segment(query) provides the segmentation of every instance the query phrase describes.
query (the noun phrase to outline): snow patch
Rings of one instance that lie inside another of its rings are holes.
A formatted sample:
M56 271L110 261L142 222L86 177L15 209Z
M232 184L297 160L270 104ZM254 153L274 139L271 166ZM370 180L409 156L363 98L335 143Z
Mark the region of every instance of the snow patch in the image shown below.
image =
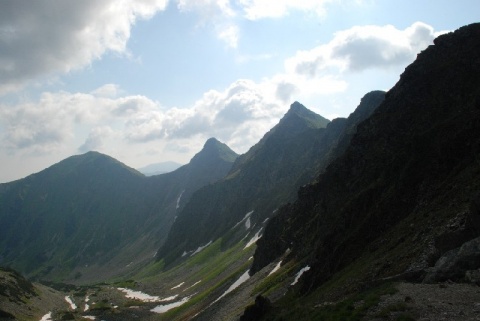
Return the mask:
M253 210L249 212L248 212L243 219L236 224L232 229L236 228L239 225L243 222L249 219L251 215L252 215L254 211Z
M282 262L281 260L268 275L269 276L273 274L279 270L281 266Z
M69 302L70 307L72 310L76 310L77 308L76 304L73 301L69 296L65 296L65 300L68 304Z
M124 288L116 288L119 290L125 293L126 298L135 299L139 300L143 302L157 302L161 299L157 296L152 296L147 294L140 291L135 291L130 289Z
M207 247L213 242L211 241L206 244L207 245L201 246L194 251L190 256L195 256L193 255L197 254Z
M242 284L247 281L250 278L249 271L248 269L243 275L229 287L220 297L215 300L212 304L215 303L231 292L237 288Z
M255 235L246 245L244 248L244 250L251 246L259 240L262 236L260 234L263 228L261 228Z
M50 318L52 318L51 313L52 315L52 312L48 312L47 314L42 317L39 321L54 321Z
M96 318L95 316L90 316L86 315L88 316L82 316L82 318L93 320L97 319Z
M176 205L176 209L178 209L180 206L180 202L181 198L185 191L186 190L183 190L177 199Z
M171 288L171 290L177 289L178 288L182 286L185 282L181 282L181 283Z
M300 278L303 274L305 272L309 270L310 270L310 266L307 265L307 266L303 268L296 274L295 279L293 283L290 285L294 285L297 284Z
M186 297L181 300L176 302L174 302L169 304L156 306L156 307L150 310L152 312L162 314L160 313L164 313L172 309L180 306L189 301L190 297Z
M85 300L84 312L89 310L89 303L88 305L89 299L89 295L86 295L85 299L84 302Z
M182 255L182 257L186 256L188 254L185 250Z
M157 296L152 296L147 294L140 291L137 291L125 288L117 288L118 290L123 292L126 294L126 298L135 299L139 300L143 302L155 302L170 301L175 299L178 295L173 296L165 298L161 298Z
M251 225L251 220L249 216L245 222L245 226L246 230L250 229Z
M201 282L203 281L201 280L198 281L194 283L194 284L187 288L182 291L184 292L192 288Z

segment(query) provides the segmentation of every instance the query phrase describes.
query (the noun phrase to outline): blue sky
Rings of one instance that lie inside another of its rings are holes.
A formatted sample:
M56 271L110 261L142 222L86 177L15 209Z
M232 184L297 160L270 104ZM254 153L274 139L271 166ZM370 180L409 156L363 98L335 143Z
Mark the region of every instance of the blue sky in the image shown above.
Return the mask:
M477 0L450 1L326 0L195 0L97 0L74 1L46 0L0 0L0 162L0 182L11 181L41 170L69 156L95 150L109 155L135 168L163 161L188 162L209 137L216 137L239 153L244 153L277 123L295 100L328 119L349 116L366 92L378 89L387 90L393 86L406 66L439 35L477 21L480 5Z

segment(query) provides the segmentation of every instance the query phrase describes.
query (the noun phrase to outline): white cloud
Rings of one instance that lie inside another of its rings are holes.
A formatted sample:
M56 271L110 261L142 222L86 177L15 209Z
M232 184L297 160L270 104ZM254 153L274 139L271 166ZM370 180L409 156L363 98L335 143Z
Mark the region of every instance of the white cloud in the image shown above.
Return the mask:
M282 17L288 14L290 10L297 10L312 13L321 16L325 15L325 6L333 0L279 0L275 1L267 0L238 0L239 5L241 5L244 15L247 19L254 20L265 18L277 18Z
M226 43L229 47L233 48L237 48L239 39L239 29L236 25L232 25L221 29L218 34L219 39L220 39Z
M404 30L400 30L391 25L381 26L356 26L347 30L337 32L330 42L307 51L301 51L286 61L286 68L289 72L311 77L329 73L333 67L344 71L361 71L366 69L405 66L413 61L418 53L432 43L436 34L431 26L420 22L416 22Z
M236 15L234 11L230 5L230 0L177 0L177 6L180 11L187 12L196 12L200 15L202 23L205 23L213 19L218 19L219 16L232 17Z
M89 151L97 151L103 147L105 139L112 135L113 131L109 126L101 126L97 127L93 127L87 138L83 144L77 149L83 153Z
M257 20L265 18L279 18L285 16L292 10L302 11L309 14L313 14L321 16L325 15L325 7L327 3L338 0L279 0L277 1L265 0L177 0L177 8L182 12L191 12L196 14L199 18L198 26L203 27L208 25L212 26L218 39L226 43L229 48L237 49L240 36L240 30L238 26L239 19Z
M212 26L217 38L222 41L230 48L237 49L239 38L239 27L233 22L237 14L230 4L230 0L177 0L177 8L182 12L191 12L196 14L199 20L198 27Z
M118 85L114 84L105 84L90 93L96 96L108 98L112 98L116 97L119 93L120 90Z
M51 93L43 93L38 101L21 102L15 105L0 105L0 149L7 150L13 153L24 152L40 154L56 152L75 144L81 152L103 148L107 139L110 144L118 146L139 145L160 141L177 142L184 144L186 140L198 140L202 142L213 135L226 142L233 142L240 148L248 148L258 140L283 114L289 106L276 97L276 84L268 81L259 84L249 80L238 80L223 91L208 91L191 108L175 108L165 109L159 103L142 96L136 95L113 97L122 91L116 85L110 84L101 87L87 94L63 92Z
M234 140L239 131L245 131L245 127L254 127L261 130L254 135L250 133L249 137L243 137L245 145L250 146L263 135L271 124L271 120L278 120L286 110L288 106L280 102L271 92L273 92L272 84L266 83L258 84L249 80L238 80L221 92L212 90L206 93L190 108L186 109L172 108L166 111L151 111L147 113L138 113L130 117L126 124L126 137L133 142L145 142L153 140L166 139L172 140L190 138L200 136L207 138L213 136L227 142Z
M15 105L0 105L0 137L1 147L12 152L20 150L37 153L47 153L59 150L71 143L73 139L81 139L81 132L90 132L79 150L90 150L102 146L102 137L112 134L114 130L109 128L109 124L120 129L130 116L150 113L160 108L159 104L143 96L127 96L116 98L105 97L105 93L110 93L114 88L116 94L119 90L117 85L105 85L89 94L62 92L53 93L47 92L43 93L37 102L22 102Z
M59 146L64 140L68 133L71 132L72 122L63 122L66 115L65 111L59 110L55 104L49 98L46 94L38 104L28 103L12 107L4 106L0 109L3 136L1 141L4 149L13 152L19 149L31 149L35 152L48 152Z
M131 28L137 19L147 19L153 16L157 11L165 9L168 0L127 0L123 1L109 0L60 1L52 0L26 0L20 1L8 0L2 2L2 8L0 12L0 56L0 94L19 89L30 81L40 77L69 72L90 64L93 60L98 59L107 51L126 53L126 45L130 35Z

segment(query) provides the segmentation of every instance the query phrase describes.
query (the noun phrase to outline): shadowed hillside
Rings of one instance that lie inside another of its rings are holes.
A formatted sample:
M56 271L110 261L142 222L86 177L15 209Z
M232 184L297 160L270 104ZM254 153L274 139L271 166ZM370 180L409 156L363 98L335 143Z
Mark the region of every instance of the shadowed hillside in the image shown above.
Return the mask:
M310 293L327 282L337 280L337 288L331 288L327 296L343 295L358 288L361 282L370 282L395 275L399 278L421 281L441 255L480 235L477 206L472 205L480 190L480 137L479 133L480 123L480 24L475 24L437 38L434 45L418 55L417 60L405 70L399 81L387 94L384 101L369 119L360 124L344 155L333 162L319 178L317 183L300 189L298 200L293 204L283 207L269 223L256 251L252 271L257 271L285 253L286 249L292 249L286 260L293 260L311 267L300 280L301 293ZM333 279L337 273L350 271L349 279Z
M214 139L210 139L190 163L168 174L147 177L108 156L93 152L71 157L43 171L17 181L0 185L0 264L9 265L35 278L78 281L85 280L99 280L126 272L145 260L151 260L162 243L179 209L194 191L223 177L229 170L237 155L226 146Z

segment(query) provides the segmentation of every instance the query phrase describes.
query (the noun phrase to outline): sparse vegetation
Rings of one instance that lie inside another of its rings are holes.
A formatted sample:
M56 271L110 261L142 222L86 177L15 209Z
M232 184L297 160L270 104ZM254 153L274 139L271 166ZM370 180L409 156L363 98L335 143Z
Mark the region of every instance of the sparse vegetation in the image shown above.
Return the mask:
M104 299L91 305L90 310L94 311L95 310L100 310L102 311L109 310L112 308L111 304L109 304L107 300Z

